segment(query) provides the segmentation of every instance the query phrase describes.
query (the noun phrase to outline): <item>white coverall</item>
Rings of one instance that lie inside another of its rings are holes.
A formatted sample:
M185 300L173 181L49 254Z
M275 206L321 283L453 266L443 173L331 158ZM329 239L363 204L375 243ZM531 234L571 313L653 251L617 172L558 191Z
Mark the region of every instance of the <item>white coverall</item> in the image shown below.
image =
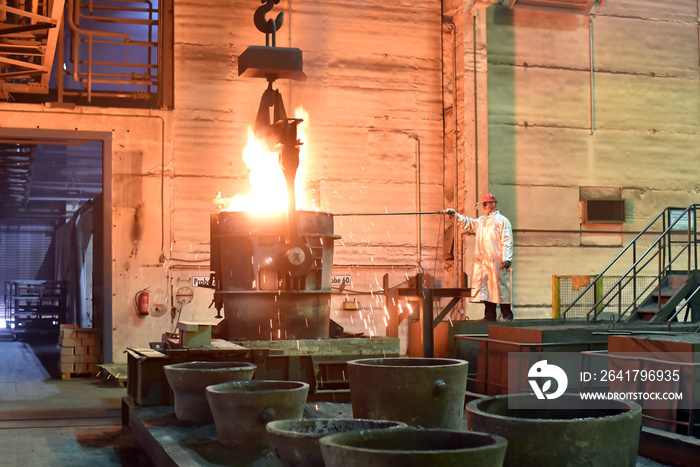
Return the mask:
M472 292L471 302L511 303L510 289L510 275L508 270L503 268L502 263L506 261L512 262L513 251L512 244L512 228L509 220L497 211L495 211L489 215L474 219L454 213L459 225L468 232L475 233L476 240L473 259L473 270L470 285Z

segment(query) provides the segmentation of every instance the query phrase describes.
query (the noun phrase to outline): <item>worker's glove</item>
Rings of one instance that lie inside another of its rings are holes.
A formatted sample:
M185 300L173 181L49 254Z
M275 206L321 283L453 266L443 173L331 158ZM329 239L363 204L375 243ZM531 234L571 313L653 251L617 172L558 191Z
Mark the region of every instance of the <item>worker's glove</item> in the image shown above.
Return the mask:
M511 265L511 261L503 261L502 263L502 267L505 269L510 269Z
M450 217L454 217L456 213L455 209L449 208L445 210L444 213L450 216Z

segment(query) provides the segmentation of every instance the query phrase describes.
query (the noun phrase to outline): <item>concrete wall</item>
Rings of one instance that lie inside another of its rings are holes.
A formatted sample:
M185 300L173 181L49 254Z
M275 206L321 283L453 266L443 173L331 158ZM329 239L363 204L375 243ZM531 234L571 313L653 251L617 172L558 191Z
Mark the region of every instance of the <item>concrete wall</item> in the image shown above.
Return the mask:
M601 271L633 236L621 234L594 234L591 230L638 232L668 205L685 207L700 200L697 159L700 146L700 104L698 38L698 2L694 0L667 2L614 0L594 9L589 17L491 7L487 11L489 154L489 188L501 198L500 208L511 220L516 233L514 269L516 316L547 316L551 302L551 276L555 274L594 274ZM579 204L581 187L613 187L626 199L627 219L623 225L581 225Z

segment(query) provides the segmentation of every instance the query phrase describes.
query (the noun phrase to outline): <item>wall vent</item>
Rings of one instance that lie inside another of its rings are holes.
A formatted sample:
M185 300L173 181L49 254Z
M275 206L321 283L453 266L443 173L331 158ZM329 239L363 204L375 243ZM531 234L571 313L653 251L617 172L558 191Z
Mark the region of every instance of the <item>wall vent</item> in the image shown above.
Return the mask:
M625 207L625 199L583 199L584 207L584 223L624 223L626 214Z
M509 7L517 9L528 9L564 13L588 15L591 9L596 3L594 0L509 0ZM602 6L605 2L604 0L599 2Z

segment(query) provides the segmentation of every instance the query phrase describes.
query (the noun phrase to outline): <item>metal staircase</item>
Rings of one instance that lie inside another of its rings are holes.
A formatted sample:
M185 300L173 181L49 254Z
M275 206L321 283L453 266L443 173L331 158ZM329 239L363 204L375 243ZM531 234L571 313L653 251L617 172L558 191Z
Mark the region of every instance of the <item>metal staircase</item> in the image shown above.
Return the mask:
M5 99L13 92L48 94L50 77L63 17L65 0L44 0L30 2L19 1L16 6L11 6L5 1L0 1L0 98Z
M634 309L626 321L631 322L636 321L663 322L676 317L679 311L677 308L680 303L688 303L687 297L689 293L694 292L698 287L698 280L695 276L697 271L690 275L671 271L663 277L660 283L641 305ZM689 311L689 306L687 306L685 311Z
M585 303L592 303L585 315L587 323L604 319L616 322L635 322L700 321L700 272L698 268L698 230L696 220L700 204L693 204L686 208L669 207L663 211L641 232L622 251L561 314L563 322L567 320L567 313ZM600 293L603 277L614 271L625 271L620 277L605 293ZM638 279L645 276L644 282Z

